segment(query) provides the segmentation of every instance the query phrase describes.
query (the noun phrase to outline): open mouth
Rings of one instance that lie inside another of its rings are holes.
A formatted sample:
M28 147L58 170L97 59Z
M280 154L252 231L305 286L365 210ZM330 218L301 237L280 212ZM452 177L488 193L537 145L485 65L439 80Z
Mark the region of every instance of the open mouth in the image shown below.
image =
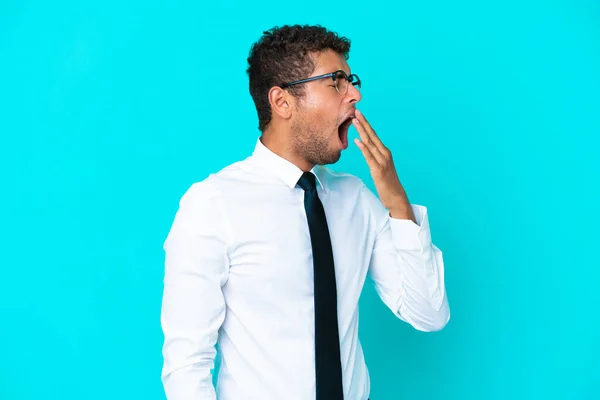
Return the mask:
M354 117L354 113L347 116L347 117L338 127L338 133L339 137L342 147L344 150L348 148L348 135L349 127L350 127L352 123L352 118Z

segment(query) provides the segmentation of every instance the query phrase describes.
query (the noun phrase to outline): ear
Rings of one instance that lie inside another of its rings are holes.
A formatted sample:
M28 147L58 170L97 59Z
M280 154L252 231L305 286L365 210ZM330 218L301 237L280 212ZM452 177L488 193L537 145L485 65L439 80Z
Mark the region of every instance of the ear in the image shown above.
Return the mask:
M272 110L272 114L276 114L283 119L287 119L291 118L293 109L295 108L295 98L286 91L278 86L273 86L270 90L268 94L269 102L271 106Z

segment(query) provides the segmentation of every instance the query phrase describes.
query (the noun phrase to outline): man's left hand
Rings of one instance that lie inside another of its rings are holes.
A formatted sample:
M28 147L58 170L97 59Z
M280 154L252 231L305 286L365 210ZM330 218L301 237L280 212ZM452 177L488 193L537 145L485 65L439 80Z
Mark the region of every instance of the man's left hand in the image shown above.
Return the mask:
M416 222L410 203L398 177L390 151L381 141L362 113L358 110L356 110L353 124L357 130L361 139L355 139L354 141L361 151L368 165L380 200L384 206L389 210L390 214L393 218L406 219L410 219Z

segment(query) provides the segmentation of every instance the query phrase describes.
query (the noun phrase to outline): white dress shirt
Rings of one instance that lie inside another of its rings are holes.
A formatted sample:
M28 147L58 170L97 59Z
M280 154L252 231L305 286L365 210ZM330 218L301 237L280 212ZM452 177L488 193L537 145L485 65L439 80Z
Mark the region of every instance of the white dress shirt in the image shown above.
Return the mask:
M192 185L181 198L175 218L164 244L166 256L161 322L164 334L162 381L168 400L309 400L315 398L313 273L311 242L303 201L304 191L296 185L303 171L265 147L259 139L252 155ZM336 272L340 340L344 395L345 400L367 400L370 390L370 381L358 335L360 295L367 277L371 278L381 299L397 317L421 331L441 330L447 323L450 315L444 284L444 267L441 251L432 243L426 207L412 205L417 221L393 219L375 195L357 177L317 165L312 171L316 176L318 194L324 207L331 236ZM221 364L215 389L212 379L217 342Z

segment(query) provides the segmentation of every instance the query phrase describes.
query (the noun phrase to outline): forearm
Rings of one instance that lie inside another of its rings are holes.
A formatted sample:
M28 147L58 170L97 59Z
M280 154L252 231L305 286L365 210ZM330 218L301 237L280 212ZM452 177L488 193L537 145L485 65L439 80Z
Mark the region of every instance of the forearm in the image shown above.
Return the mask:
M449 320L449 309L446 297L444 281L444 264L441 252L431 241L428 219L425 207L411 206L415 221L407 218L388 218L387 227L380 233L374 248L371 263L370 274L382 299L397 316L417 329L425 331L434 331L443 328Z
M430 249L423 252L417 251L409 251L399 255L396 264L399 271L399 281L400 287L399 296L395 299L397 306L397 315L408 322L418 330L427 331L436 331L442 329L447 323L449 319L449 309L444 282L443 260L439 249L432 245Z
M410 220L415 223L417 222L412 206L402 186L400 184L399 188L399 192L393 197L393 201L390 202L390 206L388 208L390 217L396 219L406 220Z

